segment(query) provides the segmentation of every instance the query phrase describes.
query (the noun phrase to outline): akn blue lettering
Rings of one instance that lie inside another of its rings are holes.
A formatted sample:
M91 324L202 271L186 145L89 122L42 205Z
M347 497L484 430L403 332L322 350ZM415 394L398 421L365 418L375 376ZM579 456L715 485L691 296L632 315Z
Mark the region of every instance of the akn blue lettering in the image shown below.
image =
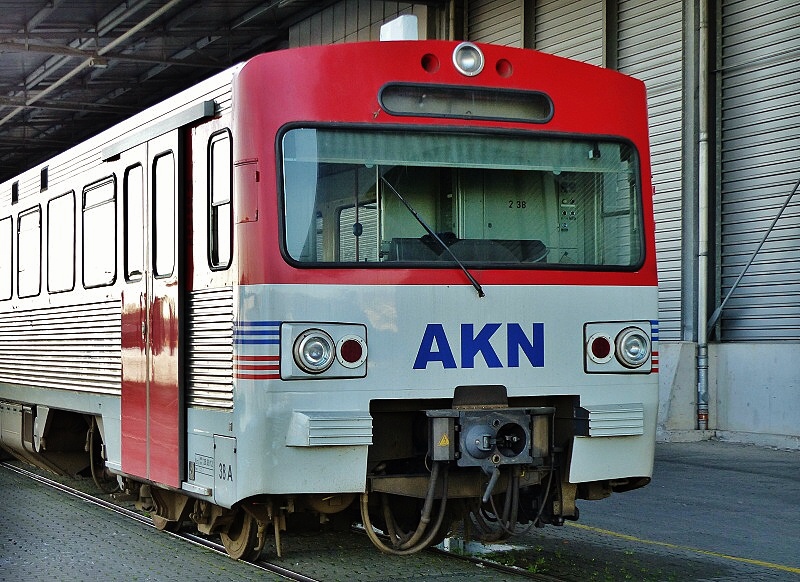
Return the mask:
M449 344L442 324L428 324L424 333L413 368L416 369L425 369L429 362L441 362L445 369L457 367L452 351ZM433 351L434 341L439 351Z
M476 334L474 324L466 323L460 325L460 368L471 369L475 367L475 360L478 355L482 357L488 368L502 368L503 364L491 340L503 324L497 323L486 323ZM531 323L531 336L527 335L519 323L508 323L506 327L506 346L507 367L512 368L520 367L520 352L522 352L532 367L544 367L544 323ZM426 369L429 363L439 362L446 369L454 369L458 367L443 324L427 324L412 368L417 369Z
M518 323L509 323L507 330L507 343L508 367L519 367L519 351L520 347L533 367L544 367L544 323L532 323L532 340L529 341L522 328Z
M490 342L491 336L500 328L501 324L497 323L488 323L480 330L476 336L473 336L473 324L461 324L461 368L474 368L474 358L480 352L489 368L501 368L502 364L493 347Z

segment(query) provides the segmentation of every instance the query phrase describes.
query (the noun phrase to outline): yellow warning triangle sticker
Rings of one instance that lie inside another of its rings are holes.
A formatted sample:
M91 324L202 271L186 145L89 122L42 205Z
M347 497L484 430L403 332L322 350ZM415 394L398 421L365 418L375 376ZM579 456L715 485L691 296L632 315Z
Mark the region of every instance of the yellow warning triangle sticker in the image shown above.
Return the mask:
M439 448L440 447L447 447L450 445L450 441L447 434L445 432L440 439L438 443Z

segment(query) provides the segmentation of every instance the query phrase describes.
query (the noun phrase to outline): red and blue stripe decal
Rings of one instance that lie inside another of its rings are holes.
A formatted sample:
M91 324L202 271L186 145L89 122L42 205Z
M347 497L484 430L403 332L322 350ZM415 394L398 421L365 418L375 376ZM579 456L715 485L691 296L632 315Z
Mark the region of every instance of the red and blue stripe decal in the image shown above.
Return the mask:
M659 324L658 320L651 320L651 372L658 373L659 369L659 354L658 350L659 334Z
M234 344L235 348L234 361L234 377L243 380L271 380L280 379L280 321L243 321L235 323L234 332Z

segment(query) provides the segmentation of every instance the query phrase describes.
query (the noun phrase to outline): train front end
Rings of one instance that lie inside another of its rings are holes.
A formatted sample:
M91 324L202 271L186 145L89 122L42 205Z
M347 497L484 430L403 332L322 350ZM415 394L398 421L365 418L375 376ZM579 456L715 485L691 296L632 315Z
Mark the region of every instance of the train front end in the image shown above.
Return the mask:
M613 72L532 51L435 41L357 44L304 49L256 58L243 67L235 82L234 146L237 259L240 271L235 336L235 406L239 476L235 495L258 516L257 502L268 496L283 498L282 511L307 509L327 518L353 513L383 552L410 554L441 540L455 523L467 524L470 535L486 540L504 539L521 524L559 524L578 517L577 500L601 498L646 484L651 477L657 405L658 338L656 280L645 100L643 84ZM268 82L287 87L266 92Z

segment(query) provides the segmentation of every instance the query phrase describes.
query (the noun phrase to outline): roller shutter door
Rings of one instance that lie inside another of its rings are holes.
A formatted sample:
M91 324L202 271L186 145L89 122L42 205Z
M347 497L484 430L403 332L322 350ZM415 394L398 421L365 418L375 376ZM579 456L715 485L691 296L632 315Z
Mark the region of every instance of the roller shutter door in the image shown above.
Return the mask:
M524 46L523 37L523 0L471 0L468 5L467 12L467 39L476 42L484 42L520 48Z
M659 275L659 300L660 340L681 340L681 299L682 279L681 275L682 179L682 2L678 0L657 0L644 3L637 0L623 0L617 3L617 23L618 69L645 82L647 88L651 150L651 166L655 191L654 204Z
M535 48L542 51L586 62L600 66L604 64L603 35L604 9L602 0L535 0L534 25Z
M800 4L783 0L722 0L721 15L720 176L720 248L721 262L720 299L727 293L767 230L800 176ZM800 195L796 194L723 312L722 339L732 341L800 340Z

